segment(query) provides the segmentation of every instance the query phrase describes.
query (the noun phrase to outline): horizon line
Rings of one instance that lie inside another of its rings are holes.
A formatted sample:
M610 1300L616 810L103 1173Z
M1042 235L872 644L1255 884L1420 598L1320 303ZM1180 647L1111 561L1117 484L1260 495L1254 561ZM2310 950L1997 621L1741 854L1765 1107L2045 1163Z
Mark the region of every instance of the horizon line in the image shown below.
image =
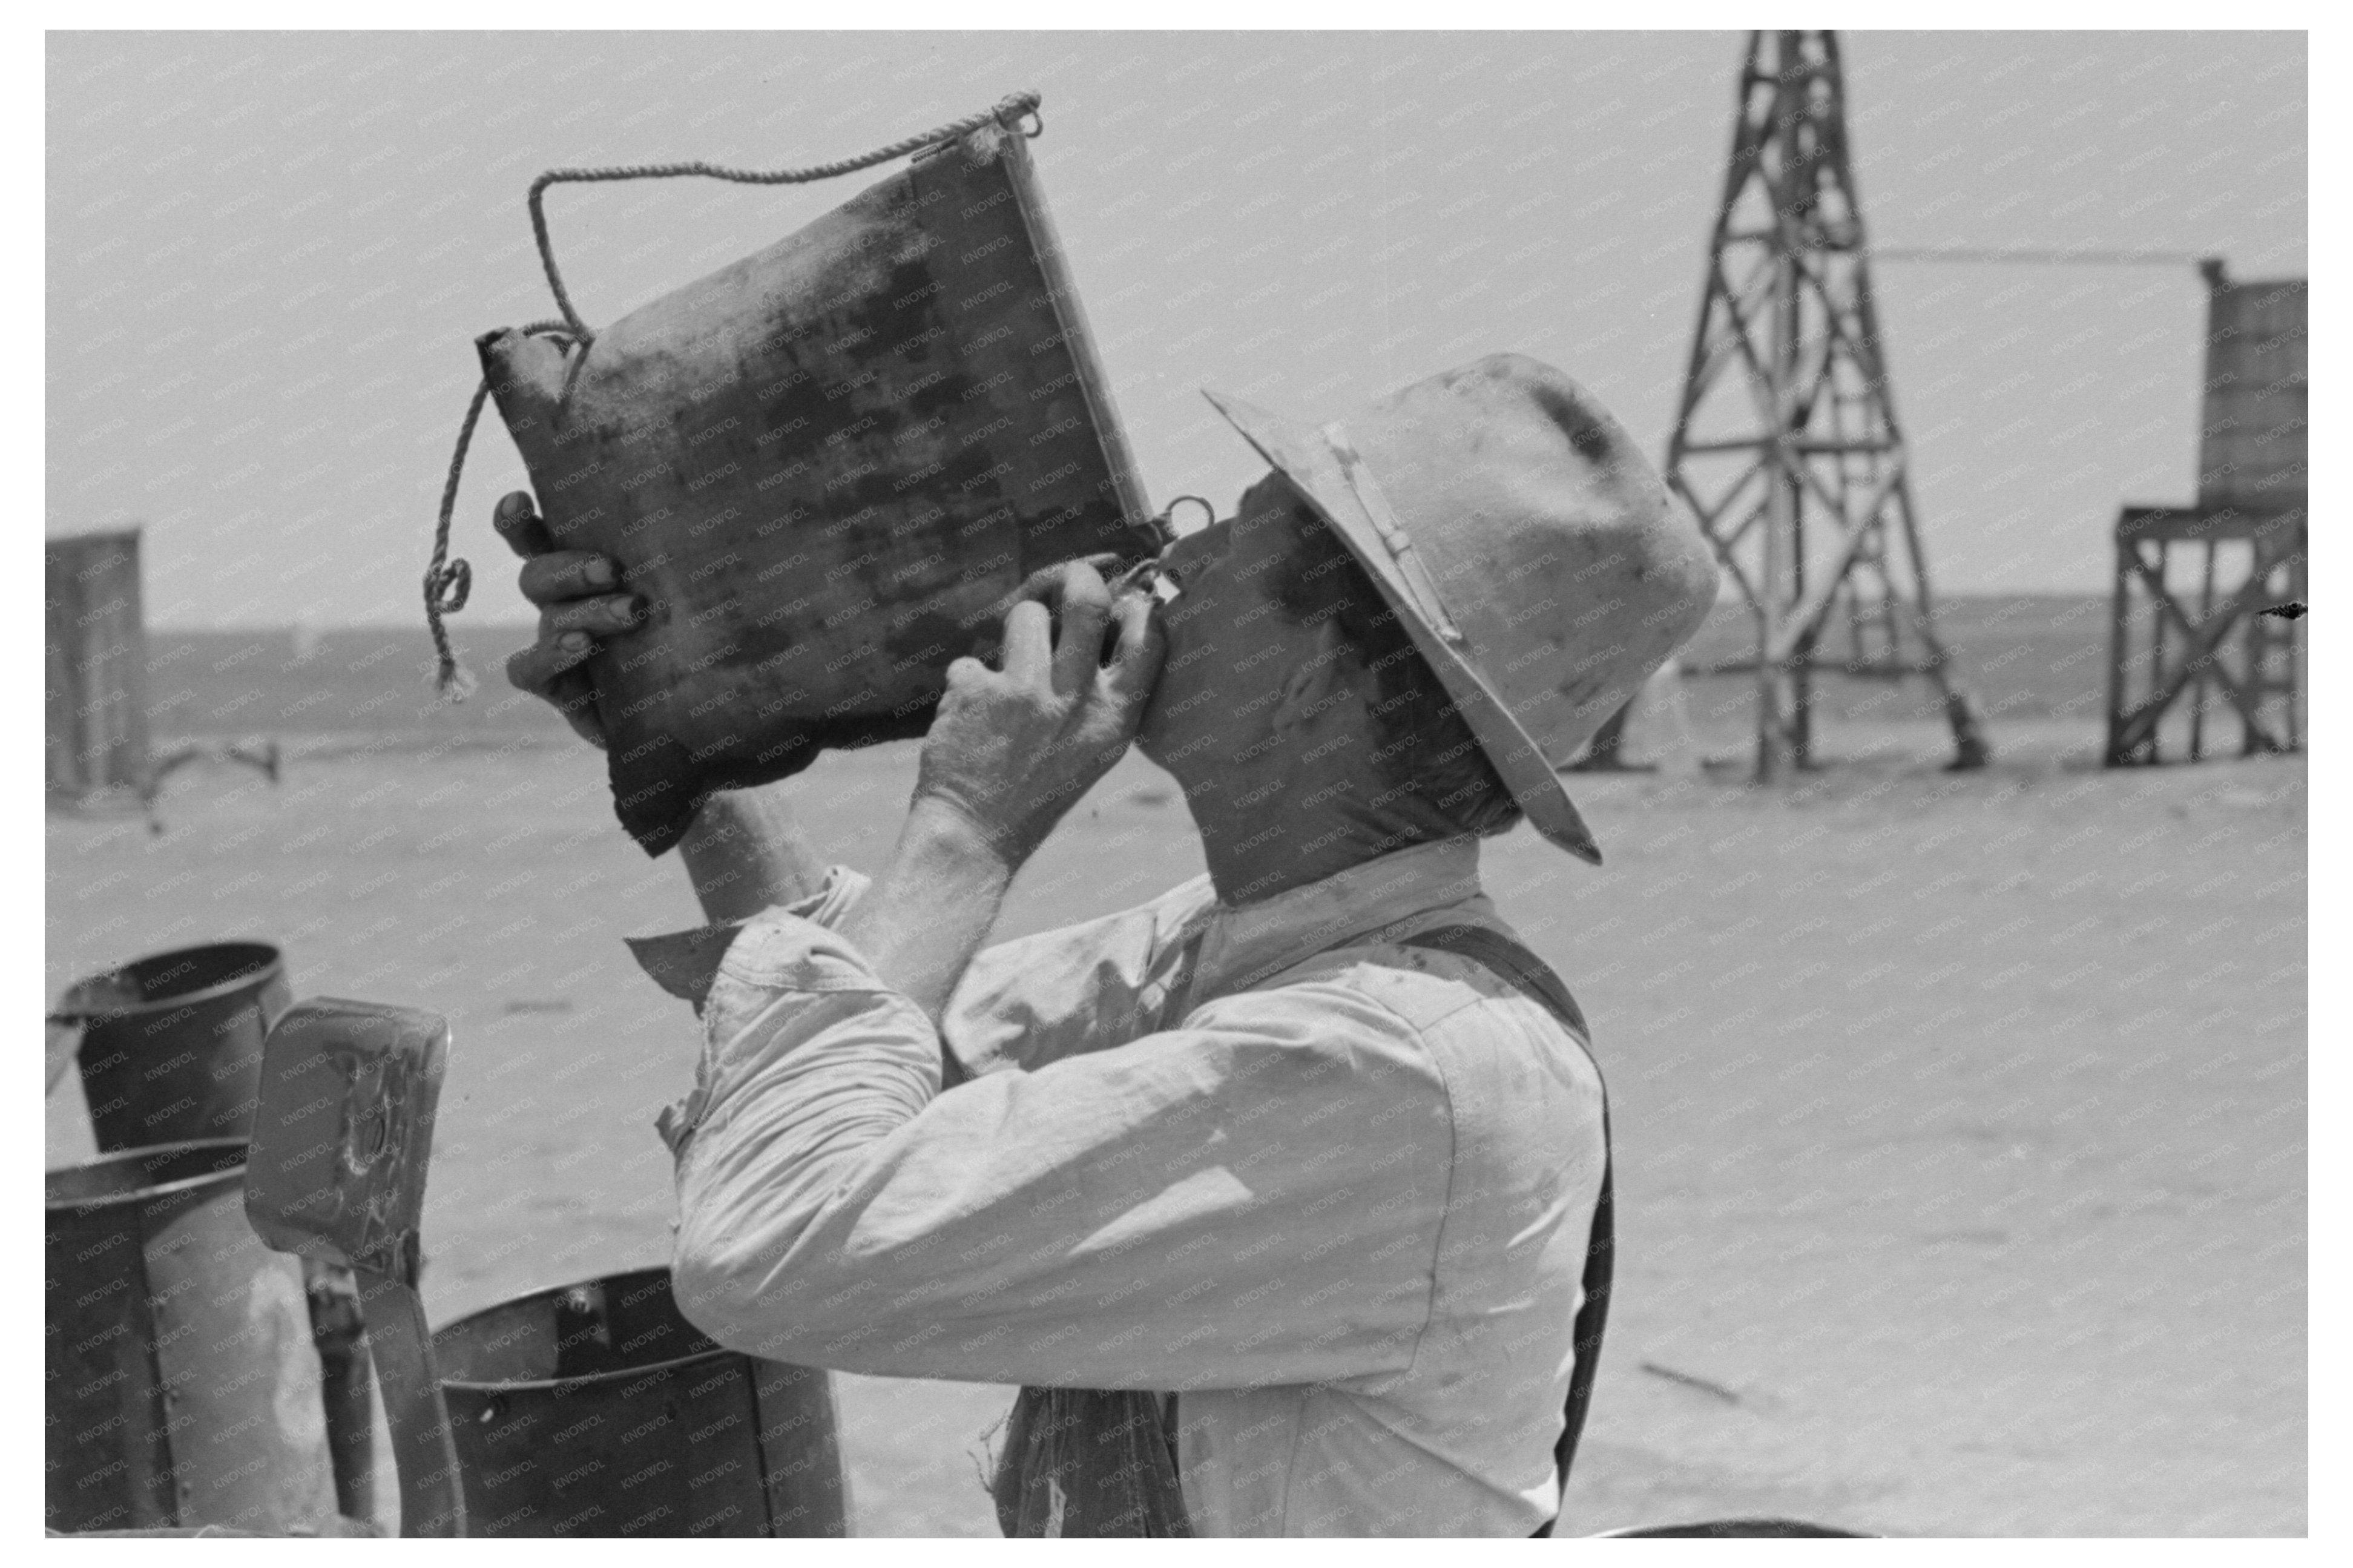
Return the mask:
M2110 590L2105 588L1975 588L1971 589L1938 588L1935 597L1939 605L1963 599L2000 598L2040 598L2106 599ZM259 633L290 634L300 623L293 621L214 623L151 622L144 629L151 632ZM429 634L421 617L398 620L362 620L310 623L310 630L321 633L345 631L413 631L421 639L429 639ZM449 626L453 637L478 630L517 631L532 630L537 622L528 620L484 620ZM1740 604L1736 597L1718 601L1718 608Z

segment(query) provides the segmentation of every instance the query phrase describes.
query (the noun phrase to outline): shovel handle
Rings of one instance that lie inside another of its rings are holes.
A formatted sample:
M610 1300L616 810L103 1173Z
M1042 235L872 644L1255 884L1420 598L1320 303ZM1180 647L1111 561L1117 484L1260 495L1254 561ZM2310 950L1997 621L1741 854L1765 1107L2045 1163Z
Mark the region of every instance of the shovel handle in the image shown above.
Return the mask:
M422 1305L414 1288L400 1279L363 1268L356 1270L370 1346L389 1427L398 1482L401 1537L456 1538L466 1535L465 1508L458 1462L445 1404L429 1353L429 1331Z

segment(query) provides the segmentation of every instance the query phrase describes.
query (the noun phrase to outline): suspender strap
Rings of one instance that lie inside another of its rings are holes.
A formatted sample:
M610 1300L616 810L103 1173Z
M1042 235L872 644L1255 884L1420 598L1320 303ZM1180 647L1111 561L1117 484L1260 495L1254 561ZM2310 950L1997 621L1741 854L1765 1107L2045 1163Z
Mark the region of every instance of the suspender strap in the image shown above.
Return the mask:
M1556 1446L1556 1465L1565 1497L1570 1468L1590 1401L1608 1311L1614 1245L1613 1183L1609 1150L1609 1114L1605 1085L1603 1097L1604 1170L1591 1225L1582 1277L1583 1298L1573 1326L1575 1357L1561 1435ZM1592 1061L1588 1029L1576 1001L1556 974L1518 941L1482 926L1457 925L1426 931L1405 938L1403 945L1447 951L1478 963L1547 1008ZM1557 1518L1534 1533L1549 1537Z

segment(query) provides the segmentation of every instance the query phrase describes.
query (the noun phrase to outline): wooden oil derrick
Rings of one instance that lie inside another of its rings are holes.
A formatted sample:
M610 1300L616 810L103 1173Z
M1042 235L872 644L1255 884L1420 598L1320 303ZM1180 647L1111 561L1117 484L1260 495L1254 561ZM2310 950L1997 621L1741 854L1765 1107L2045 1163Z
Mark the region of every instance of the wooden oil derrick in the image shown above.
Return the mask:
M2301 606L2306 595L2307 533L2307 285L2305 279L2232 283L2219 260L2207 260L2209 311L2198 501L2190 507L2127 506L2117 521L2105 761L2109 767L2162 762L2167 739L2192 762L2208 752L2210 710L2219 742L2235 726L2238 755L2299 751L2303 747Z
M1664 469L1669 486L1694 510L1757 623L1756 654L1716 670L1755 672L1758 689L1757 777L1810 763L1812 675L1819 670L1891 679L1925 675L1938 690L1956 743L1955 768L1983 766L1989 755L1972 702L1954 680L1948 653L1937 637L1901 431L1881 344L1845 129L1843 86L1836 36L1820 30L1753 33L1738 86L1738 116L1686 376Z

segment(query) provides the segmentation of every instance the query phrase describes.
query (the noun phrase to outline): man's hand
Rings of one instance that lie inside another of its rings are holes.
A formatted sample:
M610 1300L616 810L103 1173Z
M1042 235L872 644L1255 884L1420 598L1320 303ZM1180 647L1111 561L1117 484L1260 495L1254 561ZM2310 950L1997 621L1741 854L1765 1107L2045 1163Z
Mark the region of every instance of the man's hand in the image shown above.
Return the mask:
M597 636L628 630L639 623L643 606L633 594L612 591L619 582L616 563L599 554L557 549L527 492L506 495L494 509L493 526L524 561L518 577L522 593L541 610L536 641L509 658L506 673L512 686L549 701L581 736L601 748L606 741L595 712L590 678L579 666L596 652Z
M1010 871L1024 862L1075 800L1119 759L1136 732L1166 650L1151 597L1136 592L1115 600L1093 564L1082 560L1034 575L1005 619L998 671L974 658L958 659L946 671L946 689L922 752L914 802L946 804L972 824ZM1116 640L1105 662L1105 634L1116 626Z
M937 1024L973 954L990 931L1014 874L1076 799L1116 762L1134 735L1166 650L1151 597L1138 593L1114 599L1092 562L1076 562L1034 575L1004 617L1000 670L969 657L950 665L944 696L924 743L913 800L891 862L841 928L886 985L915 1003ZM1117 636L1106 662L1104 639L1115 628Z

